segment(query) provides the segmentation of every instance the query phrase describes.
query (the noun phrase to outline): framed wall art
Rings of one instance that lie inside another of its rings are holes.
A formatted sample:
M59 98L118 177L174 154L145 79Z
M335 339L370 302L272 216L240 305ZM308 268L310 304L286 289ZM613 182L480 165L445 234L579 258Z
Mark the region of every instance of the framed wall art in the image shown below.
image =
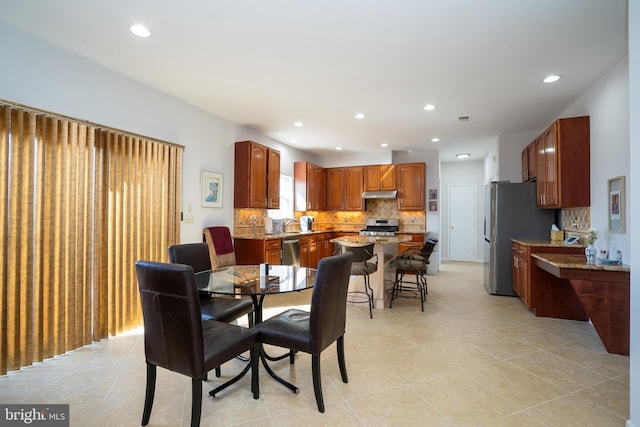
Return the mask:
M428 194L428 199L431 200L435 200L437 199L437 195L438 191L437 189L429 189Z
M625 232L625 176L618 176L608 180L608 215L609 231L623 233Z
M432 212L436 212L438 209L437 201L433 200L429 201L429 211Z
M223 174L220 173L202 170L201 173L201 207L207 207L222 208L223 188Z

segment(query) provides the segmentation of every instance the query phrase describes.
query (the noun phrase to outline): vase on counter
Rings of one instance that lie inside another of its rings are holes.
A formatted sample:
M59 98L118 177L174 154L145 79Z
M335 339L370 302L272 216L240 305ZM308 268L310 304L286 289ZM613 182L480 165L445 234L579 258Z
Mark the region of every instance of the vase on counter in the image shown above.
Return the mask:
M585 249L585 254L587 262L587 264L595 264L595 260L597 251L594 245L589 243Z

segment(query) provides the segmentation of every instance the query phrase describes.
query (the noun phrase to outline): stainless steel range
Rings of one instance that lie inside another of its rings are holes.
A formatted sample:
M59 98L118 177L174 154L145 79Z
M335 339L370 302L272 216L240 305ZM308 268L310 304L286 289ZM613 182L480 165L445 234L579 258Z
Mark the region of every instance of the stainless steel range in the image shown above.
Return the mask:
M371 218L366 220L366 228L360 231L359 235L378 236L394 236L399 230L399 219L395 218Z

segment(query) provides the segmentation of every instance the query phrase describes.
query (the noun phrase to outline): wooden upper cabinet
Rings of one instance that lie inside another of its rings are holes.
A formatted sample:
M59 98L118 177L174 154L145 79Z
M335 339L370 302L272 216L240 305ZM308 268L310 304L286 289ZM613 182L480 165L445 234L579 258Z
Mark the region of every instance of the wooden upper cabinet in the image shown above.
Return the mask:
M543 133L537 146L536 163L537 196L537 203L540 208L561 208L584 207L590 206L590 128L588 116L558 119L547 129Z
M545 192L545 182L544 178L545 174L545 150L543 136L544 138L544 133L534 141L535 147L535 153L537 169L538 173L536 178L537 182L536 184L537 192L537 205L541 207Z
M280 153L277 151L251 141L241 141L235 143L234 199L234 208L279 208L279 184L280 162ZM276 206L269 206L271 199L275 201Z
M398 192L398 197L397 201L399 210L425 210L425 193L426 167L426 163L410 163L406 164L395 164L396 177L396 181Z
M544 186L540 202L540 206L549 207L557 207L558 203L558 187L557 136L557 129L556 122L543 132L542 143L542 147L543 166L541 180Z
M363 167L359 166L360 167L349 167L345 168L346 183L345 204L345 210L364 210L364 201L362 197L364 180L363 175Z
M295 207L296 211L316 210L323 211L363 211L366 206L361 194L368 189L364 186L369 184L368 191L374 191L382 190L389 191L398 190L398 209L403 210L425 210L426 167L425 163L418 163L327 168L325 169L307 162L295 162L294 167Z
M326 195L325 191L326 185L326 181L324 169L310 162L294 162L294 205L296 211L320 210L324 210Z
M345 168L341 167L335 168L327 168L327 175L326 185L327 193L327 210L333 211L344 210L345 208Z
M280 152L275 150L269 149L268 154L267 194L267 207L270 209L279 209L280 207L279 200L280 202Z
M533 141L533 142L529 144L527 148L528 172L528 180L535 180L537 175L537 157L536 153L537 141Z
M316 202L317 206L316 210L322 211L326 210L327 202L327 193L326 189L327 185L327 174L326 169L321 167L317 167L316 174Z
M543 138L540 136L526 147L522 151L522 181L525 182L532 181L536 179L536 166L537 162L536 159L537 155L536 146L538 139Z
M364 191L392 190L396 190L395 175L395 165L391 164L392 165L378 165L364 166Z

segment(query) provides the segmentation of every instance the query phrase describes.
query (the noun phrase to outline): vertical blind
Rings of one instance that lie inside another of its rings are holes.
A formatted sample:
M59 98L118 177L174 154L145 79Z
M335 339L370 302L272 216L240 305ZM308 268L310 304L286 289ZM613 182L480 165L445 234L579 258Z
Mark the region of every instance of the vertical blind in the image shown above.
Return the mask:
M123 332L142 324L134 265L136 259L167 261L167 246L179 242L183 147L17 106L0 103L0 348L0 374Z

